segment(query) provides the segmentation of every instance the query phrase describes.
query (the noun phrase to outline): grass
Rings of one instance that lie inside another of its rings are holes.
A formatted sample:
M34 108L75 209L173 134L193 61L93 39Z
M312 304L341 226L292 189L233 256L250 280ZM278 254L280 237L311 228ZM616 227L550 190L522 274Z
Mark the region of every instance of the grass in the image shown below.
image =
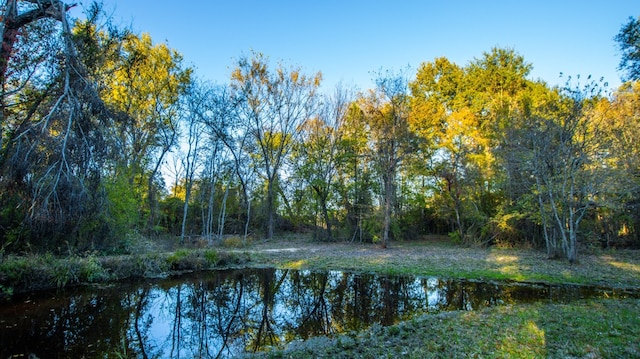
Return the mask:
M119 280L129 278L151 278L165 276L178 272L205 270L227 267L247 262L249 258L239 253L221 253L215 249L190 249L182 248L171 252L153 252L128 255L99 257L94 255L65 257L61 258L50 255L5 256L0 263L0 299L7 299L17 293L58 288L81 284L96 283Z
M494 307L475 312L451 312L432 315L424 315L391 327L374 327L364 332L341 335L333 338L321 337L293 345L287 350L259 353L253 356L263 358L483 358L640 358L640 299L621 300L604 300L580 301L568 304L535 303L523 305Z
M390 248L382 249L370 244L346 243L319 244L308 241L275 242L258 245L244 250L251 255L252 265L299 269L339 270L390 274L432 276L448 278L456 278L556 283L593 284L623 288L640 288L640 256L638 251L624 250L601 252L592 250L582 253L578 263L573 265L564 260L548 260L543 252L530 249L496 248L467 248L453 245L439 240L391 243Z

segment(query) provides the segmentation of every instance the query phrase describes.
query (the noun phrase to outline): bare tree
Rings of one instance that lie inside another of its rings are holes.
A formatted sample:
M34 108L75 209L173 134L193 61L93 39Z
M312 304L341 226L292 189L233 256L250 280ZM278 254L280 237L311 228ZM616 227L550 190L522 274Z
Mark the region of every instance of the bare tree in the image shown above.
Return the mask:
M303 75L299 69L288 69L280 65L274 72L270 71L267 59L260 54L255 54L251 59L244 57L238 61L238 67L232 72L232 98L237 107L235 112L243 126L242 131L246 131L252 139L257 152L254 157L261 174L266 183L266 239L273 238L275 224L277 184L280 172L298 136L301 123L312 115L315 105L316 91L320 84L321 74L310 77Z
M193 84L189 90L187 96L187 111L185 119L187 128L186 151L182 159L185 170L185 195L181 228L180 244L184 244L185 233L190 200L194 182L195 175L200 165L200 154L202 147L200 140L204 132L202 117L206 103L206 96L202 93L198 85Z

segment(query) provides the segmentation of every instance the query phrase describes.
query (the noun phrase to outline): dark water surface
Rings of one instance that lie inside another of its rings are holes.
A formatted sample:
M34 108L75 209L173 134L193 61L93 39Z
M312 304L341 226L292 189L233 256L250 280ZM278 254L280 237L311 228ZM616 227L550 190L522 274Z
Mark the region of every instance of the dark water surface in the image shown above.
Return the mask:
M282 347L291 341L363 329L374 324L389 325L422 313L458 310L473 310L494 305L540 301L564 301L589 297L639 297L639 292L619 292L612 289L578 286L510 283L348 273L336 271L323 272L267 269L243 269L190 274L163 280L116 284L105 288L81 288L16 297L14 301L0 306L0 358L33 354L41 358L122 357L157 358L227 357L275 346Z

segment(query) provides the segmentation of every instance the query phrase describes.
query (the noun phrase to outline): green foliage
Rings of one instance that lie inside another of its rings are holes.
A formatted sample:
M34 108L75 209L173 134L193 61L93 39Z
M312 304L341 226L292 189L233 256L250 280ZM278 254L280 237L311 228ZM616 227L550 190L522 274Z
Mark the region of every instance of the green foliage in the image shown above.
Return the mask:
M456 231L454 231L448 233L448 236L452 243L458 245L463 243L463 239L461 236L460 232Z
M120 176L108 180L105 184L105 188L108 200L108 222L115 236L124 240L130 232L139 227L141 223L140 210L140 194L132 190L127 178Z
M109 279L109 275L102 265L97 256L92 255L85 258L80 259L79 279L83 282L91 282L89 283L105 281Z
M216 265L219 260L219 255L217 251L212 249L208 249L203 252L204 259L205 258L210 265Z
M179 249L167 256L167 260L168 264L172 267L176 267L179 266L180 262L184 260L190 255L190 251L186 249Z
M462 67L442 57L420 65L411 84L404 75L378 75L375 89L354 99L349 96L318 97L321 74L304 75L300 68L271 63L262 53L240 58L222 95L208 97L197 124L208 128L211 147L193 168L210 167L194 180L185 233L207 235L217 228L223 200L227 201L225 233L243 233L246 219L262 224L268 238L278 229L314 228L321 238L360 239L367 241L416 238L425 233L448 233L453 243L514 245L544 243L545 234L561 235L566 227L576 226L573 239L583 243L640 246L640 215L633 211L640 199L637 172L640 156L637 100L640 92L638 83L627 83L610 97L603 97L602 89L589 85L564 92L528 78L533 66L511 48L493 48ZM86 21L78 22L72 33L59 39L59 23L34 20L30 36L17 43L2 84L16 88L3 94L4 109L0 131L0 253L47 252L70 255L93 249L111 253L135 252L141 236L180 235L185 195L177 190L187 182L181 177L173 196L164 196L159 172L166 155L181 142L178 121L193 109L183 109L181 99L193 83L192 69L184 66L182 56L164 43L155 44L148 34L137 35L115 29L99 29L98 9L93 7ZM620 67L630 80L638 79L640 19L630 18L615 38L623 55ZM196 268L209 258L179 250L166 258L138 257L132 273L158 272L166 268ZM78 271L66 265L49 263L58 285L105 277L99 261L88 258ZM235 249L245 245L237 236L224 239L222 246ZM582 230L566 219L571 212L583 214ZM585 191L558 198L563 189L581 187ZM255 171L260 178L245 177L239 184L236 175ZM73 83L62 82L73 65ZM243 206L246 188L252 212ZM566 173L577 183L560 183ZM554 224L554 209L563 223ZM571 207L577 198L582 199L581 207ZM92 91L67 91L81 86ZM70 47L77 57L68 59Z

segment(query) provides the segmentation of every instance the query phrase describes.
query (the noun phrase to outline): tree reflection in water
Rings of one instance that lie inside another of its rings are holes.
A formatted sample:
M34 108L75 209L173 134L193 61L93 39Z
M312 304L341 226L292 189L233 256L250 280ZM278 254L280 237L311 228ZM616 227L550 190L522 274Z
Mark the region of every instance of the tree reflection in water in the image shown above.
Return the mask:
M266 269L244 269L195 274L148 283L120 283L105 289L76 289L66 292L35 295L16 299L14 303L0 307L0 358L32 353L42 357L99 357L122 356L148 358L218 358L283 346L294 340L303 340L315 336L361 330L374 324L389 325L420 313L454 310L470 310L506 303L541 300L564 300L604 294L603 290L588 287L510 284L397 276L381 276L333 271L321 272ZM616 294L607 290L609 297Z

